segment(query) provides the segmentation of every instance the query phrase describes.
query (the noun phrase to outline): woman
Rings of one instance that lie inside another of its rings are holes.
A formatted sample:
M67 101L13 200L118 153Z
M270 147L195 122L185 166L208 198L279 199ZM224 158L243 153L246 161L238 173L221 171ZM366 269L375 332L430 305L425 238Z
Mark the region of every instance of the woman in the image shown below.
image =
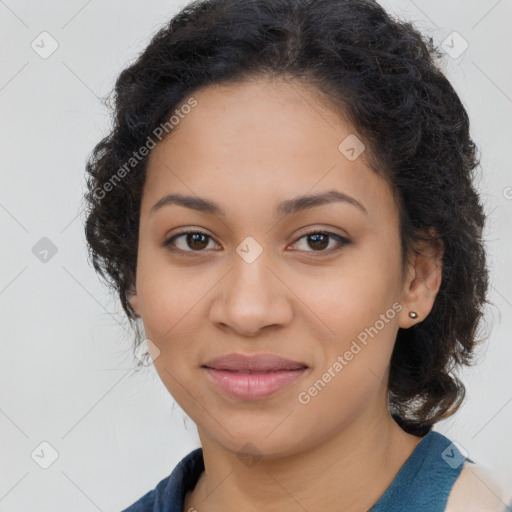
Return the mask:
M482 234L485 214L471 179L478 164L465 110L452 86L435 65L436 49L409 24L394 20L371 0L214 0L191 3L158 32L136 62L122 72L115 88L115 126L89 158L87 238L94 267L114 286L141 343L137 320L141 319L155 368L168 391L196 424L202 446L185 457L170 475L125 511L189 511L270 510L417 511L506 510L494 488L474 473L474 462L432 426L456 412L464 397L464 385L451 373L457 365L468 364L478 340L475 334L486 300L488 277Z

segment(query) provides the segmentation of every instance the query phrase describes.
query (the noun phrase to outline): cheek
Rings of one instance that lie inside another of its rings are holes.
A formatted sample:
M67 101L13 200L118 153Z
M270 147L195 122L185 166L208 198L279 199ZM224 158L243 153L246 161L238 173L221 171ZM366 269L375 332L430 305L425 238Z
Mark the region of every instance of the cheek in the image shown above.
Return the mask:
M187 324L187 317L194 314L194 306L199 302L207 286L207 282L202 286L197 286L197 280L191 280L190 275L187 271L169 263L164 250L154 251L140 251L137 272L137 290L142 318L145 328L147 337L151 339L150 333L157 341L162 342L168 338L176 338L178 333L183 331Z
M390 269L386 269L376 261L372 266L367 258L362 257L350 267L350 272L345 268L331 274L329 280L317 280L316 284L323 282L321 287L307 287L307 282L303 281L304 287L300 293L305 294L308 288L307 305L315 314L318 347L322 347L323 353L317 364L313 374L307 384L311 385L317 383L323 397L316 401L323 403L353 403L356 407L359 400L367 401L367 397L384 384L380 381L385 379L398 328L398 314L402 307L398 300L398 288L394 283L396 277ZM328 336L324 336L323 332L329 332Z
M296 397L299 407L309 420L305 420L314 429L337 428L339 424L357 417L367 408L373 406L386 395L388 367L392 352L397 329L394 319L397 311L391 307L383 311L385 320L369 313L368 309L357 319L350 315L350 311L344 311L339 315L335 328L338 336L335 342L322 342L324 353L321 361L317 363L311 376L300 389L301 394ZM361 321L365 314L369 321Z
M155 368L161 380L169 392L180 405L188 403L190 397L189 393L193 390L194 374L198 361L197 348L197 332L202 321L199 317L201 305L200 300L204 292L192 286L185 286L187 281L179 277L179 273L174 269L161 275L155 267L151 275L146 274L139 291L143 304L142 319L146 336L158 347L159 352L158 356L154 361Z
M319 435L326 436L348 424L361 415L363 411L369 407L374 407L379 400L378 398L384 388L379 377L371 373L363 360L354 359L338 373L333 369L320 375L309 383L309 387L305 387L301 391L300 400L297 396L297 413L302 419L301 424L311 432L304 432L305 439Z
M300 276L295 277L294 291L307 307L303 311L315 324L316 329L320 328L322 335L326 334L325 340L330 344L338 342L342 344L359 336L364 341L365 333L375 325L381 337L394 337L393 329L389 329L389 324L397 324L397 312L393 305L399 296L398 277L389 264L385 269L383 264L361 254L336 268L331 268L322 275Z

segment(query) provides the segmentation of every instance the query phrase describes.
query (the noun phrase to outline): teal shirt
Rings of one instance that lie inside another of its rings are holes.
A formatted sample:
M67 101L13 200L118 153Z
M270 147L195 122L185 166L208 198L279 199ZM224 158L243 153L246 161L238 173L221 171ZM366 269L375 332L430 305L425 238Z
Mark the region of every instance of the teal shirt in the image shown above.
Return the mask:
M374 506L368 512L402 512L406 511L425 512L440 512L445 510L449 495L453 485L461 472L463 464L466 459L453 443L443 435L431 430L419 443L403 465L390 485Z
M402 466L392 482L383 494L368 512L441 512L445 510L449 494L462 469L465 458L453 443L445 436L431 429L421 440ZM169 476L160 481L158 485L122 512L183 512L185 494L194 488L204 468L202 448L197 448L182 459Z

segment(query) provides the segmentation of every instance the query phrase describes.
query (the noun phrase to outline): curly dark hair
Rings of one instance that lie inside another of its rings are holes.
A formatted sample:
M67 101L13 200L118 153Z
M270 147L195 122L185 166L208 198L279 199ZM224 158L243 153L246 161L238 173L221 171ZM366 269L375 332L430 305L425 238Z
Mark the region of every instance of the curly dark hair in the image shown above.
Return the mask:
M436 63L443 54L410 23L395 19L373 0L206 0L189 3L152 37L151 41L133 63L121 72L115 84L111 133L96 145L87 162L87 214L85 232L92 264L101 277L116 291L132 327L136 330L137 316L128 299L135 282L140 208L148 155L134 159L134 152L146 145L150 136L196 89L213 84L241 83L259 75L294 80L313 87L319 99L325 99L355 127L367 147L366 156L373 171L390 183L400 209L400 232L404 265L408 248L423 240L441 240L444 246L442 283L429 316L408 329L399 328L390 364L388 403L394 418L409 433L427 432L435 422L450 416L460 407L465 395L464 385L453 373L458 366L473 364L474 347L484 339L477 339L477 328L487 301L488 273L482 234L486 217L474 186L474 170L478 167L477 149L469 134L469 119L459 97ZM132 170L125 169L131 158Z

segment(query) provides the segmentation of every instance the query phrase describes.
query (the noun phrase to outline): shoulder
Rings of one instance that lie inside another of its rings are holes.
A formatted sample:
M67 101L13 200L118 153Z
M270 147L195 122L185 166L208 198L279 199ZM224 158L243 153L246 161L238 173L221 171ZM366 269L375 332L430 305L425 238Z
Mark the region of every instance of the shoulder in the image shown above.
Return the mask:
M159 482L155 488L149 491L128 507L123 509L122 512L150 512L154 510L155 501L155 497L162 491L162 488L166 486L168 482L170 477L166 477Z
M468 460L466 460L463 465L461 472L454 484L449 495L445 512L509 512L502 491L489 475L487 471L483 467Z
M201 473L204 469L204 462L202 452L202 448L197 448L184 457L175 467L170 475L164 478L157 484L155 488L149 491L134 503L126 508L121 512L168 512L181 511L183 506L184 497L187 492L194 487Z

